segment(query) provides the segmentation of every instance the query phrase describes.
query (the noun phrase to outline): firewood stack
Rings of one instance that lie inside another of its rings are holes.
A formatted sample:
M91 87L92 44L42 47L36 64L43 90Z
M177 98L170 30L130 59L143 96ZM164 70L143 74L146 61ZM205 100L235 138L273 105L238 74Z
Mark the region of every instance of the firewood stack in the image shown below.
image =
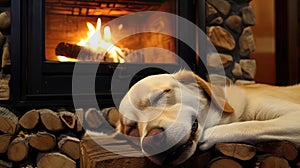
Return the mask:
M9 98L9 89L10 71L10 67L11 63L10 58L10 28L11 24L10 11L10 0L0 0L0 59L1 63L0 72L0 100L8 100Z
M242 142L238 143L223 143L217 144L207 151L202 151L198 152L187 161L177 167L192 167L203 168L207 167L214 168L240 168L244 167L255 168L287 168L300 167L300 161L299 148L293 143L286 141L275 141L264 142L253 144L247 144ZM128 141L116 134L97 135L86 132L85 136L81 140L81 168L99 168L114 167L143 168L148 167L154 168L159 167L144 157L135 157L140 153L137 153L138 148ZM118 112L116 108L109 108L101 110L105 119L114 127ZM89 118L99 118L92 121L95 121L100 118L95 116ZM93 112L94 111L89 111L90 116ZM122 155L124 152L127 156Z
M286 141L273 141L271 142L266 142L253 145L242 143L222 143L216 145L208 151L203 152L192 157L184 163L178 166L178 168L190 167L205 168L207 167L212 168L241 168L245 167L252 168L288 168L299 167L300 165L299 151L294 144ZM81 159L81 168L99 168L114 167L143 168L147 167L155 168L159 167L144 157L128 157L117 154L121 152L128 154L134 154L135 150L133 150L131 145L123 140L114 139L108 136L102 136L95 137L85 136L81 141L81 148L82 152ZM120 152L113 152L106 150L109 145L113 146L116 145L115 148L111 147L111 149L115 149ZM106 148L102 147L99 142L106 145Z
M58 167L79 167L80 149L80 139L83 133L82 127L77 117L79 112L74 113L67 111L62 111L56 112L49 109L41 109L37 110L33 109L28 111L19 117L6 108L0 107L0 167L8 168L13 167L47 167L51 168Z

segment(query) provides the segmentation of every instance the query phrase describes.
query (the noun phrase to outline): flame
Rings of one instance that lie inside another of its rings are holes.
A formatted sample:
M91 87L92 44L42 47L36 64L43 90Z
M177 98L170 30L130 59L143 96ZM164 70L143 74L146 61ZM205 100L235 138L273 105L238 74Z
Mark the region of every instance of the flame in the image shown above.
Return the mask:
M97 19L96 28L92 23L88 22L86 24L88 28L87 37L83 39L80 40L77 44L77 45L86 47L98 53L107 53L106 56L113 62L118 62L123 63L125 62L124 57L122 50L118 47L111 43L112 39L111 31L109 26L105 26L103 29L103 34L104 38L102 38L101 29L101 19L99 18ZM79 60L60 56L58 56L59 61L63 61L76 62Z

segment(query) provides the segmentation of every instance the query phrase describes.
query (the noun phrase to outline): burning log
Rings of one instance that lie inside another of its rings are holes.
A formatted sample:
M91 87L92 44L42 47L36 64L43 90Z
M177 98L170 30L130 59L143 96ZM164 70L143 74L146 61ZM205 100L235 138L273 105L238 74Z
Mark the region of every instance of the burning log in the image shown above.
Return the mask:
M42 109L41 108L40 113L41 120L43 124L48 130L53 131L59 131L64 129L62 122L59 117L58 114L49 109Z
M8 134L2 134L4 135L0 135L0 153L5 153L6 152L12 136Z
M245 144L233 143L219 143L221 144L216 144L216 145L215 149L221 153L226 156L229 156L237 159L246 161L252 159L256 154L256 148L253 146Z
M8 159L12 161L18 162L24 160L28 155L29 148L28 143L25 138L21 137L17 137L9 144L7 152Z
M39 111L34 109L33 109L29 111L24 114L19 120L19 125L26 129L32 129L38 124L40 116L39 115Z
M27 138L30 145L32 147L40 151L48 151L54 148L56 144L56 137L54 135L47 132L38 132L38 133L30 135L29 134Z
M51 168L55 167L60 168L58 167L76 168L76 162L71 159L65 155L57 152L52 152L54 153L50 153L40 154L37 158L37 167L47 168ZM50 163L52 164L49 164Z
M62 42L60 42L57 46L55 50L56 55L67 56L65 57L73 58L77 59L80 52L83 48L84 47L73 44Z
M59 116L60 118L63 122L68 128L73 129L75 128L76 121L76 117L75 114L67 111L61 111L60 113L59 111Z
M76 45L77 44L73 44L62 42L60 42L55 49L55 52L57 56L63 56L74 59L78 59L80 61L85 61L104 62L124 62L124 57L125 59L124 53L120 50L115 50L115 49L112 44L109 48L98 51L92 49L88 47ZM112 52L110 51L116 51L114 52L110 53Z
M60 150L61 151L73 159L76 160L80 158L80 140L78 138L64 135L63 135L58 138L59 139L58 146Z
M15 134L17 127L18 121L18 117L12 112L6 108L2 107L0 107L0 131L4 133L7 133L12 135Z

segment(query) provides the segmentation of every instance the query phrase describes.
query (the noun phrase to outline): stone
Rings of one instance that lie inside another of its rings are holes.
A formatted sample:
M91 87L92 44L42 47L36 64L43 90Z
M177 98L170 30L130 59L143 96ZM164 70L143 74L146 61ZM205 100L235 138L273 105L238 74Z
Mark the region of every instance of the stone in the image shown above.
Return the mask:
M10 12L6 11L1 13L0 14L0 29L4 30L2 29L8 29L10 27L11 21L10 16Z
M255 25L256 21L256 20L253 8L250 6L245 6L247 7L243 7L242 10L242 16L243 22L245 25L249 25L251 26Z
M234 49L236 45L233 36L225 29L219 26L210 26L208 30L208 36L213 44L221 49L229 50L230 51Z
M255 81L250 80L252 81L246 80L236 80L235 83L237 85L246 85L255 84Z
M240 33L242 30L242 18L240 16L236 15L232 15L230 16L226 19L225 24L232 30L237 33Z
M208 24L213 25L221 25L223 22L223 18L222 17L218 17L214 19Z
M224 0L207 0L207 2L216 8L222 15L227 16L229 13L231 9L231 4L228 2Z
M218 16L217 14L218 14L217 10L211 5L210 4L206 2L206 9L205 7L206 11L206 21L210 22L210 21Z
M248 79L254 79L256 71L256 61L253 59L242 59L241 61L240 59L240 63L243 73L243 77L247 78Z
M213 53L209 53L207 56L207 66L212 67L217 69L226 68L233 62L233 57L231 55L223 54Z
M236 77L241 77L243 73L242 70L241 65L239 63L235 63L234 66L233 71L232 69L232 74Z
M209 74L209 82L214 85L223 86L229 86L233 84L233 81L229 78L227 76L215 74L211 74L210 76Z
M241 56L246 56L250 54L252 52L256 50L256 48L254 40L253 33L251 27L245 27L239 39L240 53Z

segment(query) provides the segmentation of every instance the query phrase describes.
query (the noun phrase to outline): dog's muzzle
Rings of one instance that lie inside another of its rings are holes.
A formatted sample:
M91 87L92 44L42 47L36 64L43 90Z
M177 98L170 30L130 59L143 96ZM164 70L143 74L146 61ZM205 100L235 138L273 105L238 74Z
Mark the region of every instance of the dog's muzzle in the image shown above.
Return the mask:
M170 164L173 161L177 159L181 156L182 153L186 152L186 151L189 147L193 145L193 141L195 140L196 133L198 129L198 121L196 118L192 123L190 136L188 140L183 144L179 146L175 146L168 150L161 153L150 156L150 158L153 157L157 160L161 160L161 164L166 165ZM153 151L157 151L158 149L162 149L168 143L164 131L164 129L160 128L155 128L151 130L150 130L144 139L142 143L143 151L149 154L153 153Z

